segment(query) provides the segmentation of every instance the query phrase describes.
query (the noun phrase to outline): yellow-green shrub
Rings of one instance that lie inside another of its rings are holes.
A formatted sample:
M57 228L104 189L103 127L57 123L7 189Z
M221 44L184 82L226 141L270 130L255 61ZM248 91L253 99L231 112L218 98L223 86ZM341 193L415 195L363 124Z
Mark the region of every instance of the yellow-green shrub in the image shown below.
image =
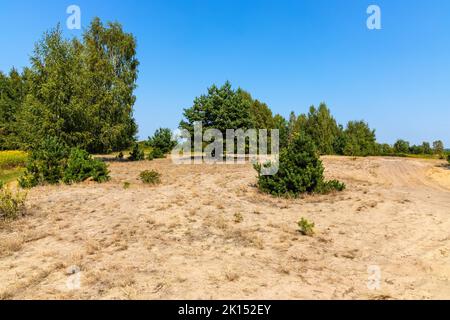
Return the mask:
M8 187L4 187L0 189L0 219L15 219L25 214L25 202L27 194L23 192L18 191L14 192Z

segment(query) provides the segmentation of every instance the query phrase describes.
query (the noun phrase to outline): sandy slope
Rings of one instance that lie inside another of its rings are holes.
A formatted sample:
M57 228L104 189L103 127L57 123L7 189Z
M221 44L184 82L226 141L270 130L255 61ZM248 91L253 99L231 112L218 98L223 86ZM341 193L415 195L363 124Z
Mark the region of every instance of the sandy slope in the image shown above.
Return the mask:
M348 187L345 192L327 196L310 196L296 200L278 199L258 193L255 187L255 174L250 165L230 166L175 166L169 160L135 163L111 163L113 181L101 185L89 183L74 186L42 187L32 190L29 195L30 215L18 221L0 225L0 297L8 299L54 298L185 299L209 298L278 299L324 298L329 299L450 298L450 170L442 166L443 162L411 159L383 158L368 158L360 159L329 157L324 159L327 177L344 180ZM143 169L158 169L163 175L163 184L157 187L144 186L136 178ZM303 216L315 222L317 234L312 238L298 235L296 223ZM381 289L369 290L367 286L368 273L367 267L375 264L381 269ZM71 266L79 266L81 286L79 290L69 290L66 284ZM122 188L124 180L132 183L129 189Z

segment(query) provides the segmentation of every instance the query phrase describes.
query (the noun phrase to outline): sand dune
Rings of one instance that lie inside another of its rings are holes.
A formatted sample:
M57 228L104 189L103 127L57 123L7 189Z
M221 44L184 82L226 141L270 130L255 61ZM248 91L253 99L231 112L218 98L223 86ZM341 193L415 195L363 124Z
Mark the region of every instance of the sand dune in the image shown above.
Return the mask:
M73 186L50 186L33 189L29 194L29 216L0 226L0 297L6 299L253 299L369 299L450 298L450 170L440 161L392 158L362 158L324 157L327 177L340 179L347 184L347 191L326 196L307 196L301 199L278 199L259 193L255 187L256 177L251 165L219 165L175 166L168 159L133 163L111 163L112 180L105 184L86 183ZM155 187L144 186L138 179L139 172L146 169L156 169L162 173L162 184ZM316 223L315 237L303 237L297 231L297 222L302 216ZM381 273L379 289L368 289L369 266L377 266ZM79 276L79 289L66 285L75 276ZM125 180L131 184L127 190L123 186Z

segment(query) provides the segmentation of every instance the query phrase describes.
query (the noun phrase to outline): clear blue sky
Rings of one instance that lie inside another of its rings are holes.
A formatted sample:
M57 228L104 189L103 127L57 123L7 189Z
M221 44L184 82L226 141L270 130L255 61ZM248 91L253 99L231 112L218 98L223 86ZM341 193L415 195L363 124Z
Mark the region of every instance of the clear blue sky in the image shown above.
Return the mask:
M98 16L103 20L116 20L122 23L125 30L134 34L138 41L138 55L141 62L135 113L140 129L140 137L145 138L160 126L176 128L182 116L182 109L191 106L194 98L204 92L213 83L221 84L227 80L251 92L253 96L269 104L274 112L287 116L292 109L297 113L306 112L309 106L325 100L340 123L364 118L377 131L378 141L392 143L398 138L404 138L416 143L441 139L450 147L450 0L307 0L285 1L243 0L184 0L70 1L0 0L0 70L6 71L13 66L20 68L26 66L35 41L41 37L42 33L60 22L64 26L67 18L66 9L71 4L80 5L82 12L82 25L87 26L92 17ZM366 9L371 4L380 5L382 13L382 30L369 31L366 27ZM79 36L82 32L65 30L67 35Z

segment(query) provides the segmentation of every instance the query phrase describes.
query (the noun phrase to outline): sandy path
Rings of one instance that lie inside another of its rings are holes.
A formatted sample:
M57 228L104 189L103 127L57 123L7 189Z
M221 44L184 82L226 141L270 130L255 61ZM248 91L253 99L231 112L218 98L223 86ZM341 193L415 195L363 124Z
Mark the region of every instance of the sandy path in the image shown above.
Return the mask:
M327 196L309 196L298 200L279 199L261 194L255 188L255 173L250 165L228 166L175 166L168 160L134 163L111 163L112 181L101 185L89 183L74 186L42 187L32 190L29 195L30 215L20 220L0 225L0 298L130 299L220 299L282 299L321 298L330 299L427 298L450 299L450 170L441 166L443 162L411 159L325 157L327 177L343 180L348 185L345 192ZM157 187L145 187L136 178L143 169L156 169L163 174L163 183ZM296 222L302 217L315 221L317 234L312 238L298 235ZM381 270L380 289L368 290L368 266L377 265ZM80 268L80 288L72 291L66 286L71 265ZM122 188L125 181L132 183L129 189Z

